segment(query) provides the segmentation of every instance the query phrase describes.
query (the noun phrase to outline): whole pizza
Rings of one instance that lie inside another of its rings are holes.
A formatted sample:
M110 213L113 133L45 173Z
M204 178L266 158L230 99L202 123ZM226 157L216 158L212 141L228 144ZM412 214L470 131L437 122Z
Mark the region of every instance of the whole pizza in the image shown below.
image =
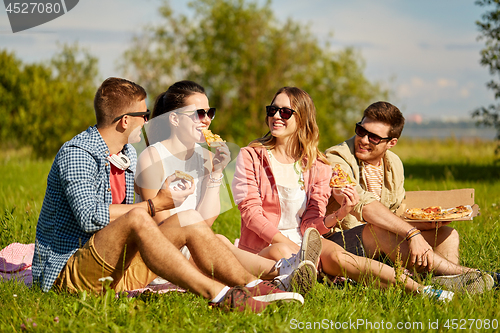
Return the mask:
M411 208L406 210L403 214L405 218L415 220L452 220L461 218L469 216L472 214L472 210L470 206L464 206L460 205L460 206L444 209L439 206L432 206L424 208Z
M346 172L341 168L340 164L336 164L332 169L332 176L330 182L330 187L335 188L342 188L347 186L354 185L356 184Z

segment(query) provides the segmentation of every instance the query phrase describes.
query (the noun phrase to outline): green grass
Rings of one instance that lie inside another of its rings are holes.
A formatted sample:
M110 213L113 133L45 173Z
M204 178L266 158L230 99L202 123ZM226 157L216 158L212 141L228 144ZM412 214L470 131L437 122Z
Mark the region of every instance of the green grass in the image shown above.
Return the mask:
M207 331L228 332L290 332L303 327L305 331L334 329L344 322L345 332L388 331L386 323L391 323L395 332L398 322L411 328L400 331L419 332L423 331L444 332L453 330L445 327L446 320L451 327L454 318L461 331L499 331L491 327L491 319L500 327L499 304L499 292L489 292L482 295L460 295L448 304L440 304L420 297L404 294L398 286L385 290L359 286L339 288L318 284L307 297L304 305L291 304L273 305L262 314L223 313L209 309L205 299L186 293L152 294L130 299L125 297L115 298L112 292L102 296L44 293L35 288L30 289L14 281L0 283L0 332L16 332L22 330L22 325L31 331L98 332L122 331L127 332ZM472 221L456 222L452 224L461 234L461 261L466 265L500 271L500 222L500 173L493 154L495 144L486 142L465 143L453 140L438 142L404 140L393 149L402 157L405 166L406 190L444 190L469 187L475 188L477 201L482 213ZM33 161L28 152L14 153L8 151L0 153L0 248L14 242L30 243L34 241L36 222L43 198L47 175L52 161ZM215 232L224 234L232 240L239 235L239 214L235 208L220 215L214 226ZM429 325L438 321L439 329L431 329ZM467 319L481 319L482 329L478 329L480 322ZM485 330L486 320L490 320L490 328ZM360 323L353 327L350 323Z

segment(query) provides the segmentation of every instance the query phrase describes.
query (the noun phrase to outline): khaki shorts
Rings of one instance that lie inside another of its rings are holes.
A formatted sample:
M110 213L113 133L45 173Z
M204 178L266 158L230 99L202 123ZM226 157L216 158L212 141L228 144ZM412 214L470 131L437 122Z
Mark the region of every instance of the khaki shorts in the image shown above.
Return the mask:
M116 269L107 263L97 252L94 246L94 234L84 246L77 251L68 261L54 283L54 287L59 290L65 290L70 292L87 291L91 291L97 293L103 293L105 284L98 279L110 276ZM147 268L139 253L132 259L130 264L125 270L121 278L117 281L112 282L110 286L117 292L143 288L158 276Z

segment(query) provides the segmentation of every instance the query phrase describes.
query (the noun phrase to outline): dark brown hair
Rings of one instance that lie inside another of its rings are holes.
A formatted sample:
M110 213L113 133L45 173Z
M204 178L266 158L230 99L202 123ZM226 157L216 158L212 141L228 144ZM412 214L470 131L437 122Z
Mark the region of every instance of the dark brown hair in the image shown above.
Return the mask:
M186 98L196 93L200 93L206 95L205 90L202 86L192 81L184 80L175 83L168 88L168 90L160 94L156 99L152 115L152 118L159 116L166 113L186 106L185 102Z
M390 126L389 136L393 138L398 138L400 137L404 127L405 119L403 115L399 109L395 106L387 102L381 101L369 105L365 110L363 115L363 119L368 118L375 121L381 122Z
M131 112L130 108L135 102L139 102L145 99L147 95L145 90L137 84L128 80L122 78L110 77L103 82L97 91L94 100L94 106L96 117L98 127L104 127L110 125L115 118L126 113Z

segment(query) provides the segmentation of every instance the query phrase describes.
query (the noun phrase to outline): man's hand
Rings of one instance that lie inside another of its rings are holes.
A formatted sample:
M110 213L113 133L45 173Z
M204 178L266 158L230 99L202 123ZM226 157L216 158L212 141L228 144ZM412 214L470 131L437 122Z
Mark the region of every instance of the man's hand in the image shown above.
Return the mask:
M175 180L175 173L167 178L156 196L153 200L155 206L158 211L172 209L181 205L186 199L190 195L194 193L195 189L195 184L185 181L176 186L172 191L169 187L170 183Z
M432 248L427 242L421 234L412 237L409 241L409 256L410 264L418 270L416 271L422 271L426 269L430 272L433 268L434 260L434 253Z
M409 223L416 227L420 230L434 230L447 225L451 223L453 221L431 221L427 222L419 222Z

